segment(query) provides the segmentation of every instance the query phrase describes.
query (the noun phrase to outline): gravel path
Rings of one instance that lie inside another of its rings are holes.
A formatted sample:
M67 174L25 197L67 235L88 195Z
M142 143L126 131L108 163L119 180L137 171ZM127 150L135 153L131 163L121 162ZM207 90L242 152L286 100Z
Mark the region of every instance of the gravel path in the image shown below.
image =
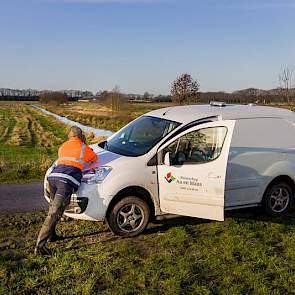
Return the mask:
M33 182L26 184L0 184L0 213L28 212L34 211L38 211L47 210L48 206L46 201L43 196L43 182Z

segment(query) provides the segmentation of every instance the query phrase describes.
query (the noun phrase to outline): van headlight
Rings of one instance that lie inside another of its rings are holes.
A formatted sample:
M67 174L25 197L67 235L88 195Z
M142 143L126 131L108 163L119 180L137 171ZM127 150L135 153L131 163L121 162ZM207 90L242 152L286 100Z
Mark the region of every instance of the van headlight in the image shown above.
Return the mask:
M85 171L83 174L82 182L89 184L95 184L103 182L104 180L110 172L111 172L112 168L107 166L103 166L101 167Z

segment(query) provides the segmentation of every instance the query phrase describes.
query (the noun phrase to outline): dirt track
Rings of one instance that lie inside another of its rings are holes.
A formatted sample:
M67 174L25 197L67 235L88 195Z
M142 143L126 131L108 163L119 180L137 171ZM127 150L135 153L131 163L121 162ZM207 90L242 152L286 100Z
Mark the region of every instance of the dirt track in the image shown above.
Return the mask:
M43 182L33 182L26 184L0 184L0 213L26 212L35 211L40 211L45 210L49 207L43 196Z

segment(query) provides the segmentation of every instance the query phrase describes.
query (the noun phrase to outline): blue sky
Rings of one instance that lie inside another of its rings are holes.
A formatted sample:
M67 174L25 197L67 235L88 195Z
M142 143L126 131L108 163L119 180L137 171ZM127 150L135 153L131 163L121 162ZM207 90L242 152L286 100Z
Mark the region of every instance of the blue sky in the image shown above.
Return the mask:
M170 82L182 73L188 73L200 81L202 91L211 91L220 90L229 91L248 87L273 88L278 86L278 75L283 66L295 66L295 1L279 0L236 1L224 0L71 0L0 0L0 87L48 89L82 89L94 91L113 88L117 84L123 92L134 93L142 93L146 91L153 93L169 93Z

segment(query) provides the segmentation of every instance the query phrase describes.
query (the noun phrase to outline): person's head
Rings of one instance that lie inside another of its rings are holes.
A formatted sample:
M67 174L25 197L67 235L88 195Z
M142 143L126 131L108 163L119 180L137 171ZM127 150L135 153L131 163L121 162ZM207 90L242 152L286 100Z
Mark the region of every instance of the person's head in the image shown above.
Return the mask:
M205 143L200 143L198 146L198 148L201 152L206 153L207 151L207 147Z
M70 128L68 132L68 137L69 139L73 137L77 137L82 141L84 141L85 137L82 131L79 127L75 126L74 126L70 127Z

